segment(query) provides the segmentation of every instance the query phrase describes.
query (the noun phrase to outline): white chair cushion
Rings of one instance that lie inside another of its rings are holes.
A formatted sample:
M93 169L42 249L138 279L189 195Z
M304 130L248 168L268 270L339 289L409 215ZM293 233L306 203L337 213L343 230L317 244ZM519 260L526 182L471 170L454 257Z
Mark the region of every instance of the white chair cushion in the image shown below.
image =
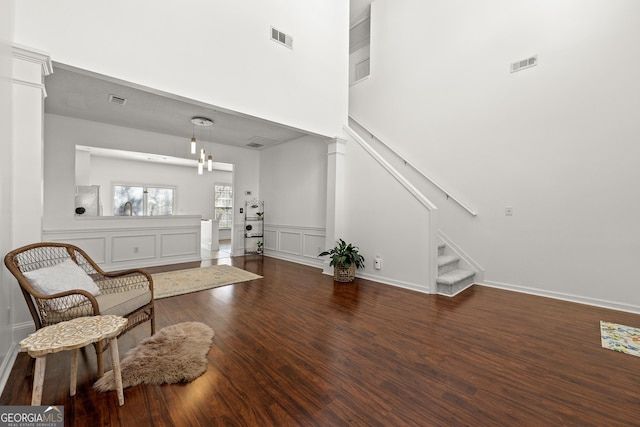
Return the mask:
M129 291L105 294L102 294L96 297L101 315L109 315L126 316L141 307L147 304L151 301L151 292L147 289L135 289Z

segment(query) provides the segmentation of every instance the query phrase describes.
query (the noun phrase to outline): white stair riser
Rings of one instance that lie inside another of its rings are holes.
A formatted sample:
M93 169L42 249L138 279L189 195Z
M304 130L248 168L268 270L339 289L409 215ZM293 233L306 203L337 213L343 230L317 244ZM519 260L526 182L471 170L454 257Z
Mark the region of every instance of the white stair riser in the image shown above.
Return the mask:
M448 285L437 283L437 294L450 295L448 296L454 295L470 285L474 282L475 276L471 276L461 281L455 282L454 284Z
M455 260L446 264L438 266L438 274L439 276L458 269L459 260Z

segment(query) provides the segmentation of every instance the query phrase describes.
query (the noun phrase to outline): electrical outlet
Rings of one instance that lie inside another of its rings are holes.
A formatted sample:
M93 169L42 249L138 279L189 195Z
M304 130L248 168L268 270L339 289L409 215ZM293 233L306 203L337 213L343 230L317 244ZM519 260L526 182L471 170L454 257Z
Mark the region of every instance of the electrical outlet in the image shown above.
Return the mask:
M513 216L513 207L509 206L508 206L506 207L505 208L505 215L508 216Z
M380 256L376 256L374 260L374 268L377 270L381 270L381 258Z
M139 247L134 247L133 249L133 253L137 253L135 254L139 253Z

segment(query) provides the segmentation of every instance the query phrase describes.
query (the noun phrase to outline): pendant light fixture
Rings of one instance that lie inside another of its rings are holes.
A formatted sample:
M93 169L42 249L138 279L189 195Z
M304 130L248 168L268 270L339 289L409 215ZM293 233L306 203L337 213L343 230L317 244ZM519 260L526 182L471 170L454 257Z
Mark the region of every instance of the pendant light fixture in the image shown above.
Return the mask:
M211 119L203 117L193 117L191 120L193 127L193 135L191 139L190 146L191 154L196 154L197 148L197 141L195 136L195 132L196 126L201 127L205 127L209 128L209 141L211 141L211 130L213 126L213 122ZM204 146L200 150L200 155L198 161L198 174L203 174L204 167L204 163L207 162L207 167L208 171L213 171L213 158L211 154L207 155Z

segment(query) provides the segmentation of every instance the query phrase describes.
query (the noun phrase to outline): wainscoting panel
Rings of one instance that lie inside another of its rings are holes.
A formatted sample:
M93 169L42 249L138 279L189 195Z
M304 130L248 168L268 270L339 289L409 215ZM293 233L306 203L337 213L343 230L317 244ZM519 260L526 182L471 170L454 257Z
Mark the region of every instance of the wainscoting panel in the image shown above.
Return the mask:
M161 240L160 257L168 257L190 255L197 255L200 251L199 241L197 240L198 236L196 232L185 232L181 233L169 233L161 235Z
M318 256L318 254L325 250L325 235L315 234L305 234L303 242L303 255L306 257L312 257L314 258Z
M138 234L140 235L112 236L112 254L111 258L112 262L121 262L125 261L151 259L156 258L156 236L153 234Z
M278 231L278 247L279 251L285 253L295 255L302 255L302 238L303 234L301 232L283 231Z
M83 238L69 239L65 240L64 243L72 244L82 249L98 264L104 264L107 259L107 239L104 237L81 237ZM60 242L60 240L52 240L56 241Z
M79 220L74 224L75 228L42 230L43 241L49 241L71 243L81 248L106 271L110 271L178 263L200 261L200 216L181 216L167 217L134 217L130 218L114 217L99 217Z
M272 224L265 224L265 255L290 261L322 268L323 264L323 260L317 257L318 253L324 249L326 232L324 228L296 226ZM316 252L317 248L322 248L320 251Z
M277 242L277 232L273 230L265 230L265 242L264 249L267 250L277 250L278 247Z

